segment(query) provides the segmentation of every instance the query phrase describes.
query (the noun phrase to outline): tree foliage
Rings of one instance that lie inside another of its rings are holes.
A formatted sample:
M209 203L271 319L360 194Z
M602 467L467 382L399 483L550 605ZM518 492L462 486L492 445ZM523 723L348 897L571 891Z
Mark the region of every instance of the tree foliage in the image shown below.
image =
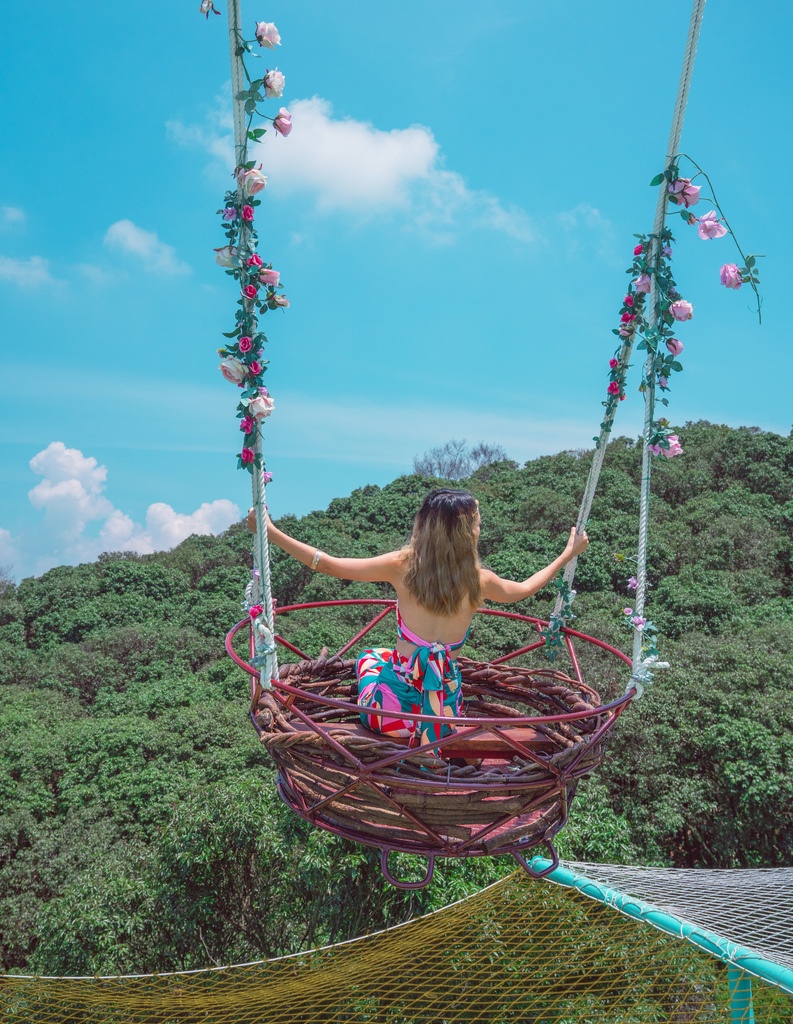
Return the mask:
M440 864L433 885L415 894L392 890L379 876L378 853L310 828L284 808L275 793L272 767L246 720L247 684L222 651L225 632L241 616L240 597L250 574L250 540L241 523L218 537L191 537L172 551L151 555L105 554L92 564L56 568L37 579L0 583L0 970L76 974L178 970L276 956L380 928L448 903L496 879L513 865L486 860ZM696 422L678 430L686 455L658 466L653 485L649 613L662 631L663 654L673 665L622 718L598 776L582 786L558 848L566 858L688 866L731 867L789 864L793 855L793 604L791 585L793 506L793 438ZM502 575L523 579L557 555L576 513L592 453L565 452L518 466L502 459L479 467L465 482L481 503L483 561ZM636 542L641 450L631 439L618 437L610 445L588 529L592 542L576 576L578 628L627 649L622 613ZM334 499L326 510L280 521L287 532L339 555L368 555L404 544L420 501L442 479L418 473ZM317 574L274 550L273 581L278 603L388 595L385 585L344 582ZM367 613L350 606L321 612L293 611L279 619L279 631L308 653L347 642ZM485 659L527 642L522 624L489 617L474 621L468 653ZM621 694L627 680L612 658L587 650L583 669L606 699ZM544 593L517 607L529 614L547 616L553 595ZM372 644L392 643L392 627L383 623L370 635ZM403 857L401 872L421 872L423 866Z

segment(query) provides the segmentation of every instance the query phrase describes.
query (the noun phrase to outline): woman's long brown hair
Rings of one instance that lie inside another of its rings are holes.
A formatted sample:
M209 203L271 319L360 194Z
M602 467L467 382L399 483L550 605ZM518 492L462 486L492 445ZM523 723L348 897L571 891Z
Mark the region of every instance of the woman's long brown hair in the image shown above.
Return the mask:
M475 609L482 601L482 588L475 530L477 522L478 505L472 495L465 491L448 489L435 489L428 494L416 516L409 546L405 549L406 569L403 581L410 594L424 607L435 614L455 614L466 598Z

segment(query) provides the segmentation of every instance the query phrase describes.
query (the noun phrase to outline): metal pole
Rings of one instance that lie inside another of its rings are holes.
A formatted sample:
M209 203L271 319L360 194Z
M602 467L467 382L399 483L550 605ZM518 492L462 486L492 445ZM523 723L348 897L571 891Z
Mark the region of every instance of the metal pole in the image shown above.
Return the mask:
M731 1024L754 1024L754 1016L751 977L738 967L731 964L728 967L728 979L730 998Z

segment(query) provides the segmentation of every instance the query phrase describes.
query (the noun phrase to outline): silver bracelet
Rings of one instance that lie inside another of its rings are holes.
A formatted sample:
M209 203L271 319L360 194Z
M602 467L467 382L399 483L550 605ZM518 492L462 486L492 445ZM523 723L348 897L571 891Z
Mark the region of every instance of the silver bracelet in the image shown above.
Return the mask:
M316 570L319 562L320 557L322 552L317 548L314 554L313 559L310 565L311 570Z

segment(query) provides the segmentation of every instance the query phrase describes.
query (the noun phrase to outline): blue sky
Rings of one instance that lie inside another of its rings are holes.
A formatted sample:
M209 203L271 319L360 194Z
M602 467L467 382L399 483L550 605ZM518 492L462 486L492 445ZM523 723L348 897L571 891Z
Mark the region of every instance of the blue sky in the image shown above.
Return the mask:
M269 133L259 155L269 180L258 215L261 254L280 271L292 308L267 315L269 388L277 404L264 435L272 511L304 513L359 485L385 482L410 469L413 456L454 436L499 443L516 459L588 445L596 431L634 232L649 230L656 202L649 180L662 166L691 4L513 0L380 4L355 0L335 9L311 0L272 5L243 0L243 23L275 21L283 44L257 64L281 69L287 80L282 103L293 112L294 131L286 140ZM143 551L172 545L192 531L222 530L249 502L249 477L235 470L237 393L218 374L216 350L233 321L236 288L212 260L223 238L215 212L230 181L230 94L226 16L203 19L195 2L132 5L85 0L82 4L14 5L4 12L1 69L5 101L0 174L0 562L19 576L123 546ZM680 290L696 306L694 319L680 327L685 369L672 383L672 421L703 418L789 433L790 331L786 323L791 85L787 48L793 16L782 0L754 6L723 0L706 8L682 146L708 171L744 250L762 254L764 317L758 328L747 287L736 294L718 285L718 267L737 258L729 238L703 242L676 217L675 267ZM635 434L641 421L637 367L615 429Z

